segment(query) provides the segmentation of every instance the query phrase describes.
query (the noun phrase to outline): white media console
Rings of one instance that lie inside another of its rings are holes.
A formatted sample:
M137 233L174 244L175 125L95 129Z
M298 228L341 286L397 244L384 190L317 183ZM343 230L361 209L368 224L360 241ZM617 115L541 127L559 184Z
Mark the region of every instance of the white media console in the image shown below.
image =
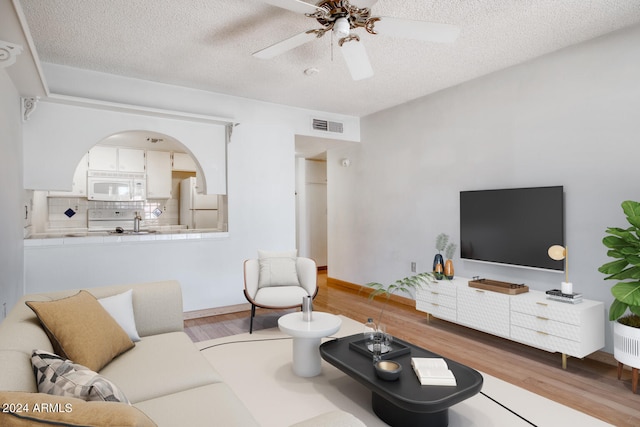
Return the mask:
M562 352L562 365L566 370L567 356L582 358L604 347L604 306L602 302L583 299L582 303L574 304L547 299L544 292L532 290L516 295L512 295L475 288L468 286L469 279L456 277L451 280L441 280L427 285L416 293L416 309L438 318L462 325L550 352Z

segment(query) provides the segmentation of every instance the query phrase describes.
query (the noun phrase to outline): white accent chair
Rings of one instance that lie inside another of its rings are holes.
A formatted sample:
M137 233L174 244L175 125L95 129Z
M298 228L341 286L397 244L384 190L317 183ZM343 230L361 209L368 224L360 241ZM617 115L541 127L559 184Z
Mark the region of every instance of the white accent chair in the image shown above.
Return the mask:
M317 269L315 261L309 258L293 256L285 257L275 257L270 258L248 259L244 261L244 295L251 304L250 334L252 331L256 307L271 309L281 309L301 307L304 296L316 297L318 291L317 282ZM276 262L280 264L271 270L269 262ZM285 263L284 269L289 271L283 271L281 260Z

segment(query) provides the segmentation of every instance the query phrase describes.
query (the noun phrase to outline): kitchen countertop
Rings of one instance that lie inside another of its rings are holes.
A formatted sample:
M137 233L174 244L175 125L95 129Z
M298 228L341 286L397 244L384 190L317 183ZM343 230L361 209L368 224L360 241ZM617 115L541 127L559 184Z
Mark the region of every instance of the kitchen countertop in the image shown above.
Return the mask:
M139 234L128 230L124 233L117 233L105 231L89 231L85 229L77 229L49 231L44 233L34 233L24 239L24 246L53 246L71 244L88 244L111 243L143 241L160 241L183 240L214 239L227 238L229 232L222 232L215 229L189 229L169 228L167 229L147 230L143 229Z

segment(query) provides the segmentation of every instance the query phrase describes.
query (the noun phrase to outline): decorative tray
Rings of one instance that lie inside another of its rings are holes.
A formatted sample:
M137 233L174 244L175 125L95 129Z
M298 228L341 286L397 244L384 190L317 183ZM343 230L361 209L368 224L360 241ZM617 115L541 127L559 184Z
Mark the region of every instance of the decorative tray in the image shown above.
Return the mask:
M475 288L502 293L514 295L528 292L529 290L528 286L521 284L517 284L506 282L497 281L488 279L477 279L468 282L468 285Z
M383 345L383 350L381 355L381 359L391 359L398 356L410 353L410 348L398 342L394 341L387 345ZM366 343L366 338L361 340L355 341L349 343L349 347L350 349L360 353L365 356L372 357L372 351L368 347Z

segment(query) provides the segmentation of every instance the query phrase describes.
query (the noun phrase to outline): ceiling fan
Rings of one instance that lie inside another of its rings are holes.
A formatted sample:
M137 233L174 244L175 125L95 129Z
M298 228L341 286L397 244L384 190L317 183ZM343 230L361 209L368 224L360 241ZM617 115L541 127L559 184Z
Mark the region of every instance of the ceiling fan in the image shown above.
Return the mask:
M339 39L338 44L344 57L353 80L361 80L373 76L373 70L366 51L358 35L351 32L352 29L363 28L369 33L373 35L379 34L431 42L451 43L455 41L460 31L458 27L453 25L388 17L379 17L371 16L371 8L378 0L357 0L361 7L353 5L347 0L321 0L315 5L299 0L260 0L266 3L314 18L322 27L308 30L253 53L254 58L270 59L322 36L331 30Z

